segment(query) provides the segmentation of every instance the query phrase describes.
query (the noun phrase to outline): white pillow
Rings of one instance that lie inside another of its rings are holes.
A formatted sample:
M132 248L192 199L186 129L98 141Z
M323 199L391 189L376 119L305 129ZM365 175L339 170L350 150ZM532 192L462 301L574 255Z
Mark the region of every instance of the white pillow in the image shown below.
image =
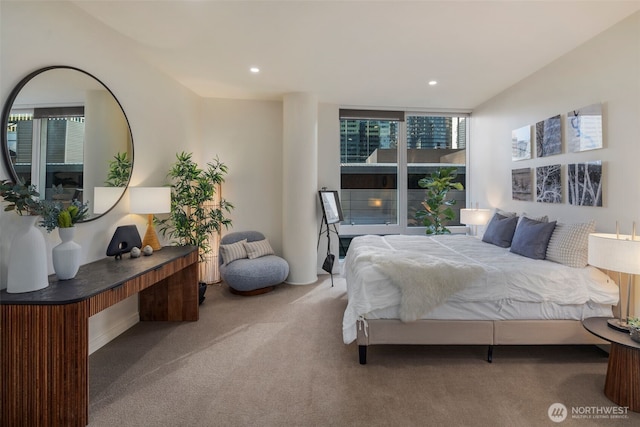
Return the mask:
M247 255L249 259L253 259L264 256L274 254L274 252L267 239L256 241L250 242L244 241L244 246L246 250Z
M242 240L234 243L228 244L220 244L220 253L221 253L224 265L227 265L236 260L245 258L249 257L245 248L244 243L246 243L247 239Z
M591 221L587 223L581 223L569 224L557 223L547 246L546 259L552 261L572 267L579 268L583 268L587 266L588 262L588 235L595 232L595 221Z

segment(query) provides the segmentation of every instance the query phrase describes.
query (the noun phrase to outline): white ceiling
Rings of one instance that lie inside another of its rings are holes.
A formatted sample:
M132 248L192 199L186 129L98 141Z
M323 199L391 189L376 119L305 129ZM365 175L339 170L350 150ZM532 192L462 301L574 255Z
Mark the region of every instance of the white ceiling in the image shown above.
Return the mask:
M131 47L152 64L202 97L253 99L280 99L285 92L315 92L319 101L354 106L454 109L472 109L640 9L640 1L402 1L214 1L210 0L136 1L93 1L79 0L72 3L129 39ZM258 66L262 71L256 75L249 72L250 66ZM438 86L427 86L428 80L438 80Z

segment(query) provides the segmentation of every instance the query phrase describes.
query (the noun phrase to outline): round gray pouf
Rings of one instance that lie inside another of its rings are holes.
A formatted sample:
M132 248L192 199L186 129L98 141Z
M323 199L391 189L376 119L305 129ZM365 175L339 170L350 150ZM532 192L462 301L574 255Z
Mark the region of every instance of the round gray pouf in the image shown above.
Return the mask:
M234 261L227 265L220 265L220 271L221 277L228 285L232 292L244 295L253 295L267 292L273 290L273 286L282 283L288 275L289 271L289 266L286 260L275 255L269 255L253 259L239 259Z

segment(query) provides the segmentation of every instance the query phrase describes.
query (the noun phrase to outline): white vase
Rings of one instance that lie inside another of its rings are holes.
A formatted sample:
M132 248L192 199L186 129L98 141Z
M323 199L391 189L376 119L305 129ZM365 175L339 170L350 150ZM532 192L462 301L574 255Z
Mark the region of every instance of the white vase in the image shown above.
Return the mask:
M43 234L34 226L39 217L30 215L22 215L16 223L16 230L12 240L8 259L7 276L7 293L20 293L34 291L48 287L47 254L45 240Z
M80 245L73 241L75 233L75 227L70 227L66 228L58 228L59 235L62 241L63 242L56 246L52 250L52 258L54 270L56 275L59 280L68 280L74 278L78 271L80 265L81 247Z

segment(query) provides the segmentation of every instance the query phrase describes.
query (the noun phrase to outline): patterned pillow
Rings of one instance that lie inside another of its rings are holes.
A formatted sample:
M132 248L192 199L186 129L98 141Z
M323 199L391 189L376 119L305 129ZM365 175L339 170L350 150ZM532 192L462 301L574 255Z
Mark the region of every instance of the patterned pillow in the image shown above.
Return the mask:
M247 258L247 252L245 248L244 244L248 240L244 239L235 243L227 244L220 244L220 253L222 257L224 265L227 265L236 260L239 259Z
M583 268L587 266L588 262L588 235L595 232L595 220L587 223L582 223L568 224L558 223L555 228L552 234L547 248L546 259L572 267L579 268Z
M246 250L247 255L249 259L253 259L264 256L274 254L274 252L267 239L256 241L250 242L244 241L244 246Z

